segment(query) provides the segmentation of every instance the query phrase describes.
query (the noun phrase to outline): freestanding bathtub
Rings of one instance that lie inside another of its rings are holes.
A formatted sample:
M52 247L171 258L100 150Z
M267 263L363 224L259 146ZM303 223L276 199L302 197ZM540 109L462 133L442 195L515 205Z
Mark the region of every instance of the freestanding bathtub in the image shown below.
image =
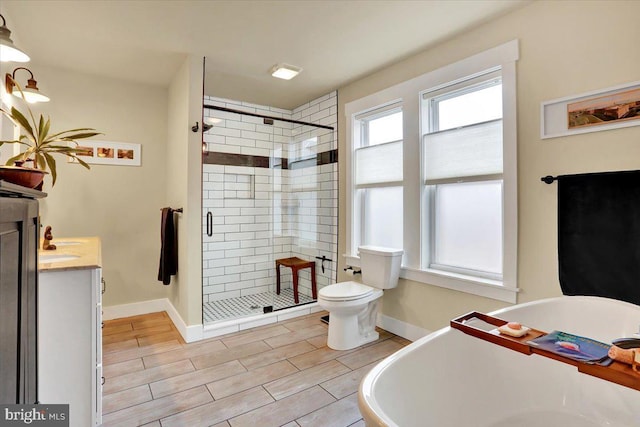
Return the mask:
M581 373L573 366L535 354L528 356L468 335L458 330L446 327L415 342L392 355L373 368L360 385L359 406L367 426L434 427L640 427L640 391ZM615 338L635 336L640 324L640 306L605 298L591 297L560 297L518 305L488 314L544 331L560 330L609 343Z

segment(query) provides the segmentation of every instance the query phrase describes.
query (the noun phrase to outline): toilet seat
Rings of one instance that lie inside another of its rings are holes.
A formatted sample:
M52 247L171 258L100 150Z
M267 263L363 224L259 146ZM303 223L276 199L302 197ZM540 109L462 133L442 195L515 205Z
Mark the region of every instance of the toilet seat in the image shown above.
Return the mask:
M324 287L319 292L319 298L328 301L351 301L364 298L372 294L375 289L369 286L353 281L344 282L338 283Z

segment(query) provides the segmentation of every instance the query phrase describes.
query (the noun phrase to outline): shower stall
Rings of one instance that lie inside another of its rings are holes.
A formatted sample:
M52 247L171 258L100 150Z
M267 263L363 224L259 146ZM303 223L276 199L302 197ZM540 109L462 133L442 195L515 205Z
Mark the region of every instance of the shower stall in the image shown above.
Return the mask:
M337 98L334 92L291 110L287 110L209 96L204 97L204 123L212 126L204 132L202 191L203 321L205 325L284 309L315 302L310 267L313 263L317 290L336 281L337 251L337 194L338 184L336 127L337 121ZM280 289L277 293L276 261L298 258L307 267L299 269L297 292L294 292L292 270L284 266L280 268Z

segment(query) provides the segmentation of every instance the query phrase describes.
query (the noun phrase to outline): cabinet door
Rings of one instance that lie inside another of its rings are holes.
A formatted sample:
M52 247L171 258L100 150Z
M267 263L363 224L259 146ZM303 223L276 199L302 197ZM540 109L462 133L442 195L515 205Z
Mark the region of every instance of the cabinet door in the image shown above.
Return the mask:
M37 272L38 210L38 202L34 200L15 198L0 198L0 403L14 404L19 403L35 403L37 399Z
M39 227L37 209L37 202L33 201L29 206L26 219L23 270L25 277L22 287L22 314L21 318L22 340L22 354L24 378L22 392L22 402L28 404L37 403L37 284L37 255L39 235Z
M7 209L2 209L6 216L0 219L0 348L0 403L13 404L18 403L20 339L20 327L19 310L20 302L19 285L21 277L21 221L11 220Z

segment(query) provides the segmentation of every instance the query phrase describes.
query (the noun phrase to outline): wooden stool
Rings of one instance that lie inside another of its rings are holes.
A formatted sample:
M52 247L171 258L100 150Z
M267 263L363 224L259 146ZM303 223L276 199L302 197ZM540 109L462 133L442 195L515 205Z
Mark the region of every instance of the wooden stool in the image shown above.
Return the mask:
M298 270L306 268L311 268L312 295L314 300L317 299L317 291L316 282L315 265L315 261L306 261L297 257L292 257L290 258L276 259L277 285L277 294L280 294L280 288L281 284L280 271L281 266L292 268L294 300L297 305L299 303L298 290Z

